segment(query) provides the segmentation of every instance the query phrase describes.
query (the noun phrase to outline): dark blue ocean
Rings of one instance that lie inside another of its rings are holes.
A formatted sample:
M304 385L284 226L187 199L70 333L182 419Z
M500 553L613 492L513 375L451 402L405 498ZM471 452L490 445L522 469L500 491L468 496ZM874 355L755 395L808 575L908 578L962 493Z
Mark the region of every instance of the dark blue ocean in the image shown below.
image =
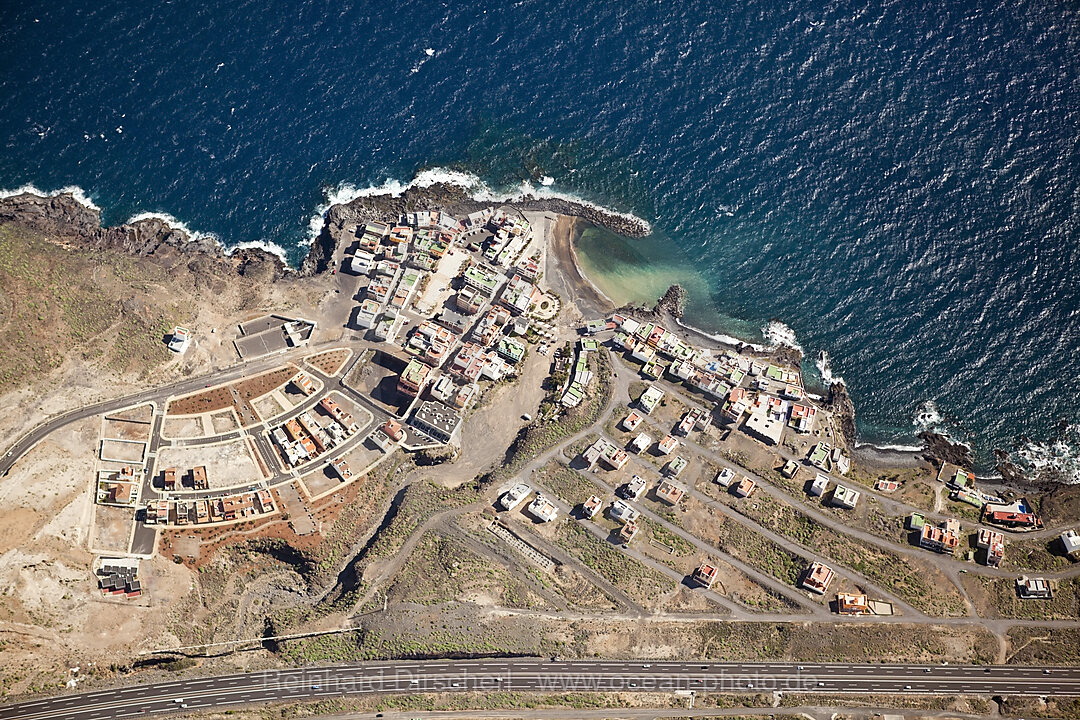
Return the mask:
M551 188L647 218L657 233L638 242L592 234L581 247L596 269L615 278L649 272L684 279L694 292L689 323L760 342L767 321L779 319L812 359L823 349L853 392L865 441L909 444L921 421L974 444L985 472L992 469L990 449L1025 447L1030 461L1058 460L1080 479L1080 14L1076 3L1029 0L998 2L844 1L818 7L768 0L736 2L518 2L102 3L55 1L0 3L0 189L80 187L114 224L143 212L168 213L196 231L216 234L224 244L271 242L299 262L312 217L337 189L409 181L421 169L440 167L473 173L497 191L553 177Z

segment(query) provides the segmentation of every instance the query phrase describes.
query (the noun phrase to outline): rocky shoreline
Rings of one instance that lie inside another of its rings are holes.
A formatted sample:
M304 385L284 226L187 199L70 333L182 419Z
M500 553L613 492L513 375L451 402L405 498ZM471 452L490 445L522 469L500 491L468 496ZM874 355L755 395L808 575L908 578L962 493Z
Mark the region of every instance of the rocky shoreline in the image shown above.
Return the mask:
M70 192L42 197L28 192L0 199L0 222L19 224L42 233L66 245L94 249L113 249L139 257L152 257L174 261L207 261L226 266L241 275L255 274L272 282L293 271L278 255L259 248L226 248L213 237L204 235L194 237L155 216L111 227L102 226L100 211L82 204ZM500 203L472 199L461 186L440 183L425 187L412 187L399 195L385 194L358 198L348 203L329 207L321 228L295 275L309 277L329 270L337 245L338 232L347 224L375 220L394 220L404 213L418 210L443 209L453 214L468 214ZM648 225L638 219L605 211L599 208L563 199L527 197L507 204L519 209L545 211L581 218L628 237L642 237L650 232Z
M99 211L82 204L70 194L64 193L48 197L23 193L0 200L0 223L18 224L38 232L65 246L89 249L108 249L120 251L136 257L154 257L167 267L180 262L196 266L206 263L214 264L243 276L253 276L263 280L275 281L286 274L287 268L279 256L257 248L241 248L228 252L212 237L204 236L193 238L186 232L171 227L160 218L147 218L118 226L102 227Z

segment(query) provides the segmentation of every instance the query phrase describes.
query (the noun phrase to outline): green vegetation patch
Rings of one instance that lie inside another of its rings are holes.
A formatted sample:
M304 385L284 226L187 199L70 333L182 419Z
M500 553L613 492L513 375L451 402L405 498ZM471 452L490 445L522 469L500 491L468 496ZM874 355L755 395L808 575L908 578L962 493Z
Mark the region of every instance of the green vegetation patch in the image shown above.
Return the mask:
M563 521L557 529L556 542L593 570L631 597L642 599L648 604L654 604L666 593L675 589L674 582L660 573L627 556L609 543L599 539L574 521Z
M26 229L9 224L0 226L0 346L5 349L0 358L0 393L57 369L71 352L88 359L103 357L110 370L145 374L171 357L163 341L179 317L175 308L157 305L147 283L161 279L161 268L137 266L130 258L112 251L66 249Z
M496 598L501 606L530 609L544 606L525 584L504 567L471 551L459 540L429 532L424 534L402 568L388 592L397 601L425 604L441 603L479 593L487 594Z
M555 461L551 461L536 474L537 482L551 490L565 501L575 506L585 501L592 495L598 493L597 486L577 472Z

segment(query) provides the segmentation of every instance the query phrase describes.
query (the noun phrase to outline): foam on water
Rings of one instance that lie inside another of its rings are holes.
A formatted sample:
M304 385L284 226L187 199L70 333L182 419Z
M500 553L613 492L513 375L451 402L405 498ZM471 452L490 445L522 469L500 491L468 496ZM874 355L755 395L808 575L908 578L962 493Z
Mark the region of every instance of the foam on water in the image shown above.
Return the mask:
M213 233L197 231L190 228L184 223L170 214L161 212L151 211L144 211L136 214L130 217L124 224L132 224L142 220L153 219L158 219L173 229L180 231L188 235L190 240L209 239L224 247L217 235Z
M651 229L648 222L630 213L621 212L590 202L573 194L549 189L554 179L546 176L542 180L542 187L536 188L528 181L524 181L516 188L506 191L496 191L475 174L441 167L421 169L408 183L389 177L379 184L362 187L346 182L327 192L325 202L319 205L309 220L307 238L297 243L302 247L308 247L321 231L327 212L333 205L346 204L358 198L388 195L392 197L399 197L411 188L427 188L437 184L445 184L463 188L475 201L495 203L518 202L531 198L540 199L560 199L592 208L609 215L626 219Z
M794 349L805 355L803 348L798 341L794 330L781 321L775 319L769 321L762 329L763 335L771 348L777 348L781 346L786 346Z
M683 322L680 318L676 318L676 323L682 327L726 345L737 346L743 345L748 346L760 352L764 352L770 349L763 345L749 342L726 334L709 332Z
M943 418L933 400L926 400L916 413L913 419L914 425L922 431L935 430L941 429L943 425Z
M278 256L282 261L285 266L286 270L294 270L289 263L289 258L285 249L273 242L262 240L257 240L253 241L244 241L228 247L223 251L227 255L232 255L236 250L253 248L262 250L268 253Z
M829 353L823 349L819 354L815 364L821 376L823 384L828 387L835 383L845 384L843 377L833 373L829 361Z
M286 248L296 264L322 224L323 204L365 191L399 193L414 181L464 169L450 178L495 202L510 196L581 198L646 215L657 231L607 255L602 270L653 294L650 273L688 288L693 326L762 343L759 329L774 317L799 330L798 344L842 361L866 440L902 444L918 429L911 416L930 397L950 430L974 442L982 470L993 466L992 448L1013 448L1021 435L1035 439L1052 455L1058 419L1080 423L1072 379L1080 375L1080 305L1076 142L1074 108L1080 107L1080 13L1031 1L921 5L837 0L808 13L800 3L751 0L737 5L640 3L630 13L615 2L506 3L496 14L453 3L427 14L395 2L276 13L248 0L188 12L182 3L89 4L60 0L50 3L8 3L4 93L0 93L0 188L82 186L103 209L103 223L114 224L143 209L166 210L196 228L214 229L226 245L262 239ZM406 42L386 44L362 29L372 27ZM254 47L261 62L238 64Z
M1067 484L1080 484L1080 424L1070 424L1065 427L1061 437L1049 442L1027 441L1015 454L1021 465L1025 465L1037 475L1051 474Z
M886 443L882 444L863 442L857 442L855 448L864 447L871 447L879 450L888 451L892 451L910 453L918 452L924 449L925 445L899 444L894 444Z

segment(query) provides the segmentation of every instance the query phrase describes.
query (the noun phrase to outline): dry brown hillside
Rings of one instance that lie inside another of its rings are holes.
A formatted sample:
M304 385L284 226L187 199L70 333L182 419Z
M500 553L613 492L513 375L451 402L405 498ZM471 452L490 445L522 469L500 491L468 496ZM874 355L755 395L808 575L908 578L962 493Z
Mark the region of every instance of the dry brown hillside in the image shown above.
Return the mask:
M297 294L296 283L257 272L238 273L233 264L201 251L178 252L166 247L153 254L139 255L124 249L91 244L22 222L0 219L0 403L9 412L0 417L0 445L47 416L90 402L115 397L231 363L237 357L231 345L237 320L262 311L285 309L306 298L306 293ZM190 327L196 335L196 343L182 358L172 355L163 340L176 323Z

